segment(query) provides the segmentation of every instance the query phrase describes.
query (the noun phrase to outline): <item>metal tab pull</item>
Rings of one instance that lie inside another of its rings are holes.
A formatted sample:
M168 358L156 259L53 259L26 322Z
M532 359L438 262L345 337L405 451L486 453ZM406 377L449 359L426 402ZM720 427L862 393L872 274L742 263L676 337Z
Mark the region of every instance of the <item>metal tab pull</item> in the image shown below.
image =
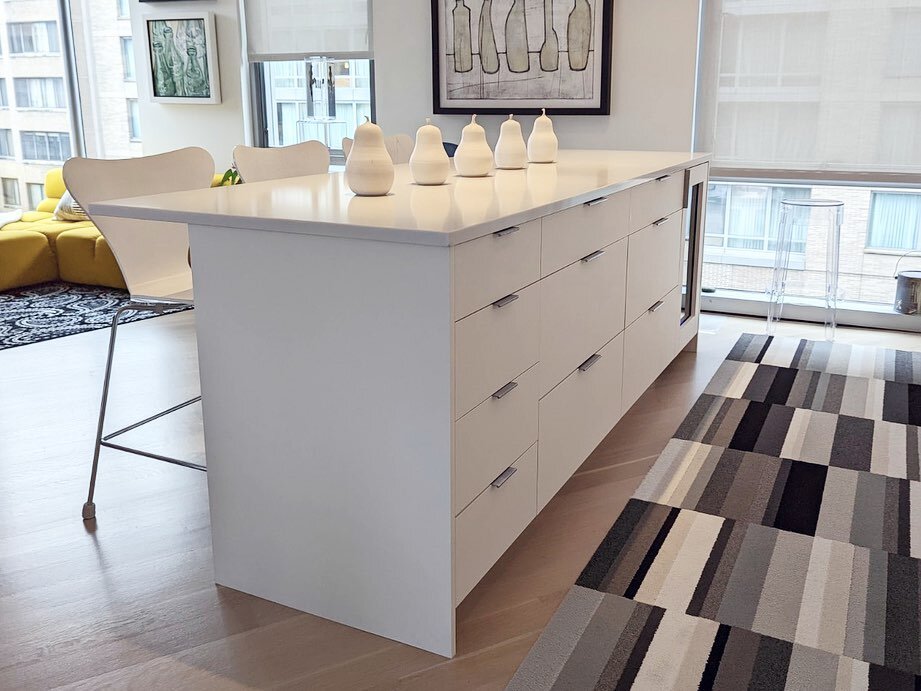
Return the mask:
M661 301L658 301L647 310L651 313L653 313L657 311L664 305L664 301L660 300Z
M601 197L584 203L586 207L591 207L599 205L608 201L609 197Z
M664 175L655 179L656 182L661 182L668 179L672 175Z
M517 468L510 466L497 477L490 485L495 488L500 488L517 472Z
M510 294L500 299L493 303L493 306L497 308L501 308L506 306L519 299L519 294Z
M605 254L605 250L598 250L586 256L581 259L582 263L587 263L591 262Z
M520 230L520 226L511 226L511 227L503 229L492 234L498 238L505 237L512 234L517 232Z
M492 394L492 398L499 400L515 389L518 385L518 383L514 381L511 381Z
M597 353L590 357L585 361L578 367L579 371L586 372L600 360L602 356Z
M655 226L660 226L666 223L671 218L669 217L664 217L652 223Z

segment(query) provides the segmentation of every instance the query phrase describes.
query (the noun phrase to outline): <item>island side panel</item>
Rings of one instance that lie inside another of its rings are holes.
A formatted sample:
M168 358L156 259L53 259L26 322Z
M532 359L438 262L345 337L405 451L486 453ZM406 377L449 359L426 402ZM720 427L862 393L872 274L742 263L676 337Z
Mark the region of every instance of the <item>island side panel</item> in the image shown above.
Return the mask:
M447 656L454 654L454 612L452 591L451 376L452 329L449 248L192 225L190 229L216 582L230 587Z

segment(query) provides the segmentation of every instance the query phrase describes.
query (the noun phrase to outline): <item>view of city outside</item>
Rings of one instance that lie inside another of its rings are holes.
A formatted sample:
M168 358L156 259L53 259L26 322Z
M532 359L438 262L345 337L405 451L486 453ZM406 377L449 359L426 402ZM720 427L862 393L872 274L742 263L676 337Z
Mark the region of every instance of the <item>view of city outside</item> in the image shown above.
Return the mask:
M328 60L312 58L308 60L264 62L265 84L266 122L269 146L285 146L312 139L321 141L332 150L341 150L341 139L353 136L355 128L371 115L371 66L369 60Z
M0 174L3 207L33 209L44 196L43 186L45 174L76 153L76 137L73 131L65 56L64 26L56 0L7 0L0 4ZM127 2L115 0L74 0L71 5L74 43L87 155L105 158L121 158L141 155L134 58Z
M857 3L829 0L713 0L721 14L709 30L719 35L718 52L704 67L707 76L702 81L713 94L713 109L701 115L702 148L714 151L714 167L746 170L745 179L756 177L758 169L809 171L821 177L822 171L859 171L889 173L918 176L921 171L921 2L914 0ZM842 299L891 305L895 289L893 273L898 258L907 251L921 249L921 190L825 185L767 185L716 181L710 186L703 286L758 294L770 283L781 200L786 197L830 198L845 202L845 214L840 252L840 290ZM818 298L824 293L825 237L812 229L794 248L787 294ZM921 268L921 257L903 261L903 268Z

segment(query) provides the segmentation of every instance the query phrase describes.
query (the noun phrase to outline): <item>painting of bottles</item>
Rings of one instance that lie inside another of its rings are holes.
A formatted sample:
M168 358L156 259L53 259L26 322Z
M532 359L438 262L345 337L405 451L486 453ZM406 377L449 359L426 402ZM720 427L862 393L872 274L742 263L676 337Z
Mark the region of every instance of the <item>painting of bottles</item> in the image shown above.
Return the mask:
M149 65L153 100L160 102L208 104L220 102L215 45L213 16L208 12L195 15L148 18L147 23Z
M433 0L433 36L438 44L432 47L436 72L434 100L436 113L533 113L544 107L552 112L578 114L610 114L611 39L614 0Z

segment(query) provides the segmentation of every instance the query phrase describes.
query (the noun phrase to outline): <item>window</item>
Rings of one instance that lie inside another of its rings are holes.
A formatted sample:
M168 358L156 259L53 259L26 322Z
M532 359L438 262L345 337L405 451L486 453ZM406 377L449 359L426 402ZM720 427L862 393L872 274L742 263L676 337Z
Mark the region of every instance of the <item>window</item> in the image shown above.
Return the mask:
M128 0L116 0L117 10L117 17L121 19L130 18L129 4Z
M33 210L44 200L44 185L40 183L26 183L29 208Z
M133 41L132 37L120 37L123 69L123 76L126 81L136 81L135 63L135 59L133 47Z
M905 251L921 249L921 194L896 192L873 192L871 200L870 217L867 238L867 248Z
M0 108L5 108L9 107L8 95L7 88L7 83L5 78L0 78Z
M52 109L62 109L67 107L63 78L57 77L43 77L41 78L14 78L14 85L16 104L18 108Z
M888 55L886 75L895 77L906 76L921 76L921 8L901 8L892 10L891 19L891 33L888 45Z
M10 54L50 54L60 52L57 24L55 21L40 21L42 22L12 23L7 25L10 50Z
M0 129L0 157L5 158L13 158L14 154L12 133L12 129Z
M129 132L129 138L133 141L140 141L141 136L138 99L127 99L128 124Z
M25 131L20 134L24 160L62 162L71 157L70 134L63 132L49 132Z
M19 183L17 179L13 178L0 178L0 183L2 183L3 202L6 207L20 207L19 190Z
M718 183L711 183L709 188L705 240L706 247L718 247L736 250L774 253L781 214L781 203L784 199L799 198L810 198L811 188ZM795 238L791 251L804 254L806 247L806 235L803 227L801 236Z

